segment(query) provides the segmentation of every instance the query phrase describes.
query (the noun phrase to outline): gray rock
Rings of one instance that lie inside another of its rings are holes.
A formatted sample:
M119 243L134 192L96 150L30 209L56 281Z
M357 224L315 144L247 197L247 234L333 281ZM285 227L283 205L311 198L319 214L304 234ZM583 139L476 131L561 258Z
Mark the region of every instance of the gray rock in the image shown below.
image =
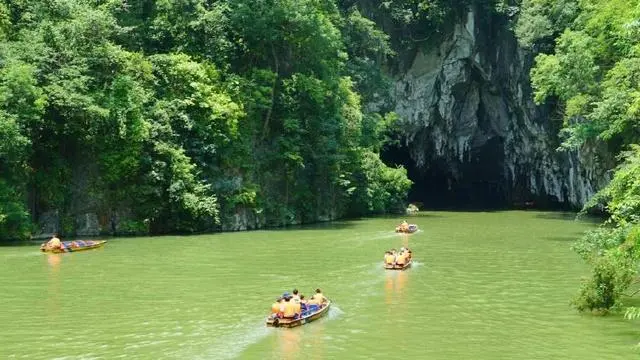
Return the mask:
M33 238L38 239L50 238L54 233L60 233L60 218L58 210L49 210L51 211L46 211L40 214L38 218L38 230L33 236Z
M578 152L558 152L557 124L553 124L548 107L538 107L533 102L529 76L533 55L520 48L504 20L498 24L499 16L471 9L437 47L418 51L410 67L396 75L392 93L394 111L401 116L411 157L419 168L427 169L434 162L444 163L453 181L469 181L483 166L481 152L498 154L491 161L502 181L506 199L510 201L526 200L526 196L552 197L561 202L580 207L609 180L605 170L610 164L606 152L594 147L586 146ZM475 161L481 162L472 170L467 166Z
M76 228L75 226L77 236L96 236L100 234L100 227L97 214L93 213L86 213L75 216Z
M242 207L237 209L234 213L222 221L222 231L243 231L263 228L266 223L265 219L261 212L257 211L254 209L246 208Z

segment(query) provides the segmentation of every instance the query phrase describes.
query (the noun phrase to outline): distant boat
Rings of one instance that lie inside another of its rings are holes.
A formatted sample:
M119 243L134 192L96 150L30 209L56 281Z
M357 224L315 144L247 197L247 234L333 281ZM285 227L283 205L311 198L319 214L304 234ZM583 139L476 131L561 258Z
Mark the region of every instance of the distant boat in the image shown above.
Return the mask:
M418 230L418 226L415 224L409 224L406 230L401 229L400 225L395 228L395 232L408 233L413 233L417 231Z
M91 240L76 240L74 241L65 241L61 243L61 248L51 249L46 247L46 243L42 245L40 249L42 252L55 253L75 252L93 249L103 246L107 241L105 240L99 240L95 241Z
M318 308L318 310L311 312L312 311L303 312L299 318L277 318L269 317L266 321L266 325L272 327L283 327L290 328L300 326L307 323L314 321L322 317L327 314L331 304L331 301L327 301L324 305Z

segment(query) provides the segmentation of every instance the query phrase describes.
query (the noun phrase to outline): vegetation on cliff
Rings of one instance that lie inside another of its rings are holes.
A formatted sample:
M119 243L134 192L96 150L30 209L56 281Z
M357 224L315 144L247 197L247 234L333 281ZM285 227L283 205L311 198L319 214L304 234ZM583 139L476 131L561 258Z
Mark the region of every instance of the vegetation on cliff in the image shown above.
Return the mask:
M96 213L104 230L115 215L127 218L119 223L119 231L163 233L213 230L237 211L247 211L271 226L401 209L410 183L403 168L387 168L377 156L395 121L393 114L368 112L362 107L376 89L384 94L384 76L373 60L391 54L387 36L353 7L339 8L334 1L290 0L250 0L228 1L186 0L141 1L103 0L0 0L0 239L28 237L33 228L31 221L47 210L58 210L63 231L73 235L76 214Z
M563 116L563 149L578 149L600 143L605 144L612 153L619 154L620 164L613 174L611 183L585 206L585 210L595 207L606 209L610 217L600 228L587 234L573 246L592 266L592 276L585 281L574 303L578 309L602 312L621 305L625 294L633 293L633 288L640 264L640 148L637 144L640 139L638 124L640 111L640 49L637 38L640 33L640 2L631 0L524 0L516 28L522 44L539 52L531 74L537 102L554 101ZM628 312L632 318L640 312L632 309Z

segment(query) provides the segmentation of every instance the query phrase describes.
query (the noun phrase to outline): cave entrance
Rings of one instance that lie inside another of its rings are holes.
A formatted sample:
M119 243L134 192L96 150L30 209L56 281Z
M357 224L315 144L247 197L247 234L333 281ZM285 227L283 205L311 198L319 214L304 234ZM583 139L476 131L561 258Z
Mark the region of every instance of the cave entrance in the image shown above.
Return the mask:
M420 208L431 209L465 209L472 210L495 209L510 207L507 198L508 189L505 183L508 177L504 176L503 157L503 140L497 137L489 140L485 144L466 155L464 162L453 162L442 159L431 160L424 168L418 168L409 153L409 149L405 146L386 147L380 156L386 164L393 166L402 165L407 169L408 176L414 183L409 192L408 201L414 203L421 203Z

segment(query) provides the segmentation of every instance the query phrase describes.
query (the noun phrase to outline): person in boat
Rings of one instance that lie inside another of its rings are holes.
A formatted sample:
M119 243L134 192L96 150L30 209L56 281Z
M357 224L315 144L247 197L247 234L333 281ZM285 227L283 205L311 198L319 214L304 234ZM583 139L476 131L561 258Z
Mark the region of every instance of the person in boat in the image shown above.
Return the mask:
M308 301L306 300L304 295L300 295L300 299L301 313L304 313L308 308Z
M391 252L392 251L386 251L384 257L384 261L386 265L393 265L395 262L395 258Z
M317 305L321 306L327 302L327 300L322 293L323 292L319 289L316 289L315 293L311 298L310 302Z
M60 239L58 238L58 234L56 233L54 233L52 237L48 242L44 244L44 248L51 249L51 250L56 249L61 249L62 247L62 243Z
M404 266L406 263L406 253L401 251L396 257L395 264L399 266Z
M278 317L283 319L285 311L286 307L286 299L290 297L290 293L286 292L279 298L278 305L279 309L278 313Z
M281 317L280 307L281 307L282 298L278 297L271 307L271 316L275 318L280 317Z
M300 297L298 289L294 289L292 293L293 293L292 300L296 303L300 303L300 301L301 297Z
M302 314L302 305L299 300L297 302L292 299L291 302L292 302L294 306L295 316L293 317L297 318L301 316Z
M291 301L292 297L290 296L284 299L284 306L283 317L286 318L296 318L296 317L299 313L297 312L298 308L295 303Z
M412 251L408 248L405 249L406 256L408 260L411 260L412 256Z
M400 248L400 254L399 252L398 256L402 256L406 257L407 255L407 250L404 246Z

